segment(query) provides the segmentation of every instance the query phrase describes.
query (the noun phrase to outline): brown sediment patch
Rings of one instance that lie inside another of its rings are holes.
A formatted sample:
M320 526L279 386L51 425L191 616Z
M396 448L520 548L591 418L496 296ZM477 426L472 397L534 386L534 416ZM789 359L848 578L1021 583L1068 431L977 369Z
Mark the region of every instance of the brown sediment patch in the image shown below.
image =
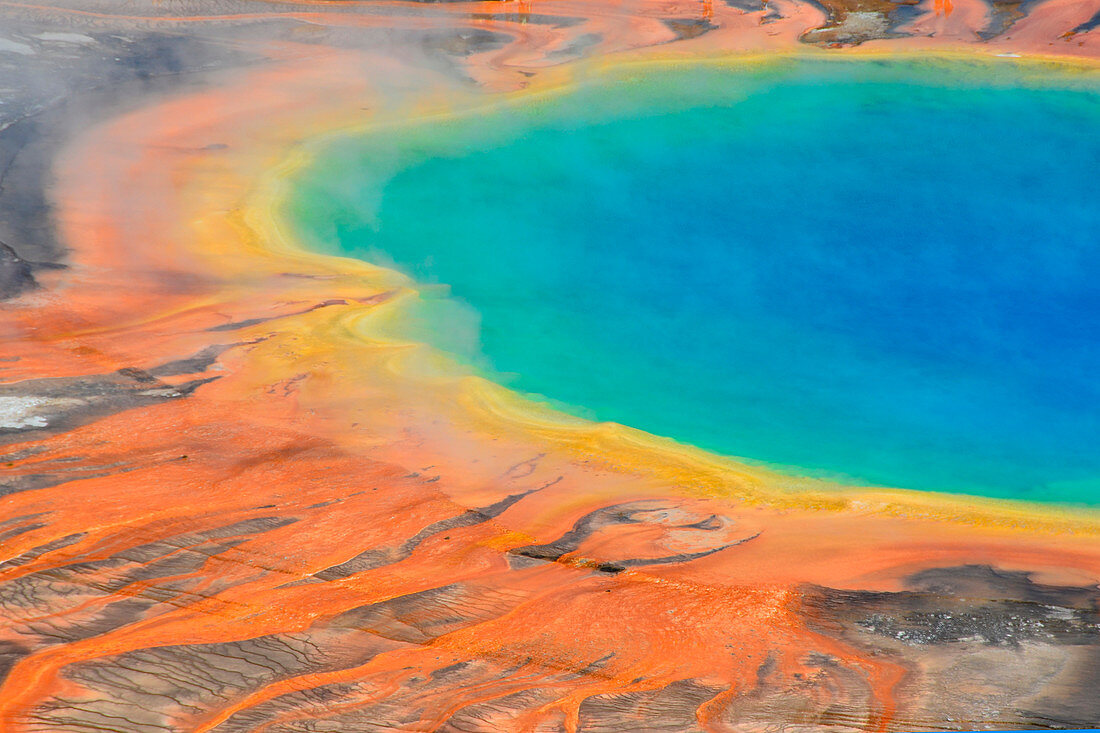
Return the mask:
M444 114L480 98L455 87L454 75L381 54L315 46L273 45L276 62L219 77L212 87L121 115L78 136L58 163L55 202L61 238L72 250L71 267L0 315L6 340L4 396L22 400L2 456L13 491L0 499L1 721L10 730L303 730L316 723L337 730L727 730L734 722L898 731L958 719L962 727L1087 721L1091 708L1059 705L1089 695L1100 562L1096 516L902 492L845 491L744 467L618 426L587 424L537 410L494 384L415 369L431 356L415 345L372 340L367 321L415 292L404 278L364 263L303 253L282 236L270 211L280 178L297 163L286 148L320 131L409 115ZM464 27L503 34L509 43L470 52L460 70L495 91L552 88L570 76L553 65L587 35L598 53L669 43L666 56L790 47L823 16L812 5L781 4L778 20L727 5L706 7L705 34L683 33L657 2L631 7L548 0L538 14L582 19L567 26L508 15L527 11L495 3L447 5L444 17L475 11ZM1011 694L995 712L966 706L966 695L936 695L983 665L1003 665L1011 649L1021 649ZM307 21L330 27L387 26L389 16L347 9L406 8L390 3L310 7ZM229 11L187 24L242 18ZM963 649L970 667L950 663Z
M821 44L857 44L870 40L888 38L894 35L894 29L901 21L904 12L912 9L919 4L919 0L906 0L902 2L894 2L890 0L824 0L820 3L828 10L828 22L824 25L809 31L802 37L804 41Z

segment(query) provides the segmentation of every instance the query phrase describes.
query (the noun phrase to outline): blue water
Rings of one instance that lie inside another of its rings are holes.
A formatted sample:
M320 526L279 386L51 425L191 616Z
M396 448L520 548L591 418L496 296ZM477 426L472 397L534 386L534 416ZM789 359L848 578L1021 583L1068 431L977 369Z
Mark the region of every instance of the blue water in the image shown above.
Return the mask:
M501 382L593 419L615 421L721 453L785 467L791 472L880 485L1100 505L1100 85L1092 75L1003 63L935 63L786 60L758 67L700 66L615 71L550 97L450 119L333 141L299 181L288 211L310 246L388 264L424 283L446 283L450 292L430 290L406 327Z

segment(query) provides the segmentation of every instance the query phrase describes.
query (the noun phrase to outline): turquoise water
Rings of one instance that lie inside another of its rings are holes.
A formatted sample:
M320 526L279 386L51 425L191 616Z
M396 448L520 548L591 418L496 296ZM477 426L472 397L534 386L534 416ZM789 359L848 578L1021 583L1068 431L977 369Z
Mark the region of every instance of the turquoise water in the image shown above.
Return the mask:
M786 60L765 65L619 69L565 92L473 114L330 141L298 181L287 211L309 246L394 266L421 282L450 286L425 291L426 303L408 319L408 335L429 340L514 389L547 397L582 416L619 422L724 454L781 466L798 473L879 485L1100 505L1100 96L1095 76L1005 63Z

